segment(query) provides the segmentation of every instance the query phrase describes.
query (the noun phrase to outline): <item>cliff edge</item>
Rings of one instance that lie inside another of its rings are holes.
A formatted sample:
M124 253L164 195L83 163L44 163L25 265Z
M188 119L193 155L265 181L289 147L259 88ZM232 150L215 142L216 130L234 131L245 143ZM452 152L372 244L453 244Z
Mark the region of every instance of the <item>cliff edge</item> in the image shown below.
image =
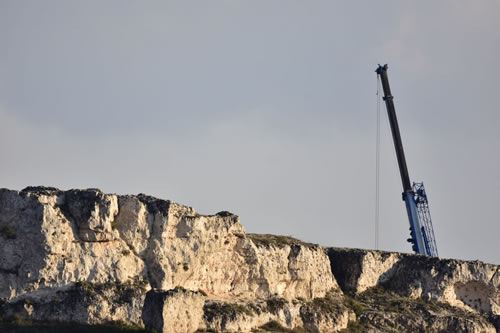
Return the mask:
M0 189L0 321L73 322L87 324L120 323L165 332L267 332L386 332L401 331L498 332L500 325L500 267L480 262L432 258L415 255L353 249L327 248L282 236L247 234L236 215L224 211L213 215L199 215L191 207L145 195L124 195L106 194L97 189L63 191L46 187L29 187L21 191Z

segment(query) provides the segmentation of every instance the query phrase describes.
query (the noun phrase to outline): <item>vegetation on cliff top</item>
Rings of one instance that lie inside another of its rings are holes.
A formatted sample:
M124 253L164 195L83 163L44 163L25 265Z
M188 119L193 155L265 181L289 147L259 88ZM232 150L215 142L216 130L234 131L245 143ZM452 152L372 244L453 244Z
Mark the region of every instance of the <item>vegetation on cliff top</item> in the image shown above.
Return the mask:
M312 333L312 331L304 328L302 327L296 327L292 329L288 329L288 328L282 326L279 322L273 320L269 322L252 331L252 332L257 333L271 332L290 333Z
M318 247L319 245L311 243L304 242L290 236L283 236L268 234L258 234L248 233L247 236L256 246L260 246L270 248L268 247L274 246L280 248L287 246L298 245L304 246L310 248L314 247Z
M145 329L134 327L120 323L111 323L107 325L84 325L80 324L48 323L26 322L12 322L10 323L0 323L0 332L5 333L153 333L153 332Z

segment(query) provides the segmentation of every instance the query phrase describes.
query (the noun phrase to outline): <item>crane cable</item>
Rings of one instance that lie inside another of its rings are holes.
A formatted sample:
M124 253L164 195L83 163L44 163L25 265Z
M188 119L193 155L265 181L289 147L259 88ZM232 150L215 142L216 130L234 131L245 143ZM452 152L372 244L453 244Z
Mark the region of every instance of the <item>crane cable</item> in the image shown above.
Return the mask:
M379 214L380 192L379 190L380 186L380 125L380 79L378 74L377 76L377 90L376 94L377 102L377 115L376 120L377 124L376 133L376 162L375 189L375 248L377 250L379 250Z

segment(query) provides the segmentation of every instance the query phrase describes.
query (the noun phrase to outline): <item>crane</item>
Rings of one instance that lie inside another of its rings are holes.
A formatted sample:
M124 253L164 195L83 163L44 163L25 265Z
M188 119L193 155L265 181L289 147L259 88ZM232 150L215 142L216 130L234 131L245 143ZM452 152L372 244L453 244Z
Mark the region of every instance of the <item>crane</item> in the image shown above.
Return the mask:
M411 184L405 157L399 128L394 105L387 74L388 64L382 65L378 65L376 72L380 79L382 84L384 95L383 100L385 101L399 167L403 188L402 197L406 207L409 220L411 237L407 241L412 243L412 249L418 254L429 256L437 257L438 253L430 213L427 197L423 182Z

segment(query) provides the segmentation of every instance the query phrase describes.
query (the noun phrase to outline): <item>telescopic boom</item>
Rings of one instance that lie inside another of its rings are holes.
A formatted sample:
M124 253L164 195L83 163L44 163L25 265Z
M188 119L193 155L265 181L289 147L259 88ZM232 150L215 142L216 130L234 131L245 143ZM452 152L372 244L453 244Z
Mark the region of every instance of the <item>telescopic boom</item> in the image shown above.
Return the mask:
M437 248L434 235L426 193L422 183L415 183L411 185L400 133L393 100L388 79L387 72L388 67L387 64L383 66L379 65L376 71L381 81L384 93L384 99L386 106L399 167L403 188L402 196L406 206L410 225L410 231L411 237L407 240L413 244L412 248L416 253L429 256L438 256Z

